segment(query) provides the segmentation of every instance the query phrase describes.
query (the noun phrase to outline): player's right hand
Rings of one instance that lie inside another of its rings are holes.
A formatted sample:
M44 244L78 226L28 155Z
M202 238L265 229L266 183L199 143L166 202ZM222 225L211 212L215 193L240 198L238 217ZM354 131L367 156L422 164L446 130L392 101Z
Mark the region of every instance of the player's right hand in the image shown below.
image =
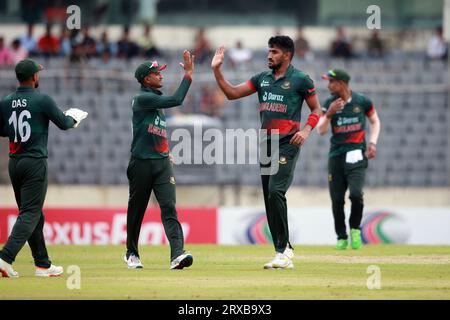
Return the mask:
M340 98L338 98L330 104L330 106L327 112L326 111L326 116L331 117L337 112L340 111L342 111L346 103Z
M224 56L225 48L223 45L217 49L215 54L212 60L211 67L213 69L220 68L224 60Z

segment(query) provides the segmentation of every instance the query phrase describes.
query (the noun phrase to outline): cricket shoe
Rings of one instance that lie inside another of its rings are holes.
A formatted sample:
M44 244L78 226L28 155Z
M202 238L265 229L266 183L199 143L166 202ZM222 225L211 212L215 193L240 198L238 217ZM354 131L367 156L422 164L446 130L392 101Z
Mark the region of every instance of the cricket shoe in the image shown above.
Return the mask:
M352 249L358 250L357 249L361 248L362 245L361 232L359 229L351 229L351 243Z
M346 250L348 246L348 240L344 239L339 239L337 242L336 246L336 250Z
M190 267L192 265L193 261L193 257L189 252L185 252L179 256L178 257L171 261L170 268L171 270L178 269L182 269L186 267Z
M127 263L128 269L141 269L144 267L142 263L141 262L139 257L133 254L132 254L127 258L126 254L124 257L124 261Z
M19 274L13 269L11 264L8 263L1 259L0 260L0 273L2 277L11 278L18 278L19 276Z
M286 248L284 252L282 253L277 252L273 260L269 262L264 265L264 269L290 269L294 268L294 265L292 260L294 256L294 251L290 248Z
M46 268L36 267L35 276L38 277L57 277L63 274L64 270L62 266L58 266L52 265L48 268Z

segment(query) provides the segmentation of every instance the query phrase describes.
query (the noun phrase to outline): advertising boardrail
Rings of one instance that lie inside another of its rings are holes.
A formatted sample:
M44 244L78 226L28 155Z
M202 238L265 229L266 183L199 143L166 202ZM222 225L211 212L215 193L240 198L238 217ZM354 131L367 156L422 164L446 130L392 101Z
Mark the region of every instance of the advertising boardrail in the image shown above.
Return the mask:
M127 221L126 209L70 208L52 208L43 210L46 220L44 228L44 235L47 244L56 245L120 245L125 243L127 235L126 231ZM216 221L217 213L217 208L178 208L178 213L184 233L186 243L217 243ZM161 220L159 208L151 208L146 211L140 234L140 244L146 244L159 245L168 243ZM0 211L0 243L5 243L17 218L17 209L2 209Z
M387 244L442 245L450 245L450 207L395 207L386 209L366 208L361 227L363 240L366 245ZM179 207L177 210L187 244L222 244L229 245L252 244L270 244L272 241L264 209L256 207L232 207L212 208ZM74 208L50 208L44 210L46 221L44 233L47 244L56 245L124 245L126 238L126 209ZM330 207L302 207L289 209L290 240L292 244L323 245L334 245L336 240ZM143 223L139 240L140 244L155 245L164 245L168 243L160 217L160 208L153 207L147 210ZM0 208L0 243L5 243L17 218L17 208Z

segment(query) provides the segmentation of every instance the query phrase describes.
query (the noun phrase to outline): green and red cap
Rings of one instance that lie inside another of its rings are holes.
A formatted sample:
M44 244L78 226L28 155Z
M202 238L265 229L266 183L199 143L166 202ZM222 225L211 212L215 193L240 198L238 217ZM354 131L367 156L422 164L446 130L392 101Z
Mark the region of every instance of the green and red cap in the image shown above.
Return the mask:
M347 82L349 82L351 78L349 74L345 71L340 69L330 69L326 74L322 75L322 79L327 80L332 80L330 79L337 80L341 80Z
M44 67L40 64L31 59L27 59L19 61L16 66L15 69L16 76L20 83L27 80L36 73L44 69Z
M145 77L152 73L160 72L166 69L168 65L164 64L160 66L156 60L154 61L146 61L139 65L136 70L135 73L135 78L139 81L137 82L142 82Z

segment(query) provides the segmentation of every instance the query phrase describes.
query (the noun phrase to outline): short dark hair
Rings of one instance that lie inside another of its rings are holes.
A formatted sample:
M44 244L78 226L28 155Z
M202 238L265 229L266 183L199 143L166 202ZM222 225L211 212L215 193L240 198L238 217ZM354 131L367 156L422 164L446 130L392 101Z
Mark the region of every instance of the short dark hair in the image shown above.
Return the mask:
M291 61L294 55L294 43L292 39L288 36L280 35L277 36L274 36L269 39L268 44L269 48L277 47L281 49L282 51L286 52L286 51L291 53Z

